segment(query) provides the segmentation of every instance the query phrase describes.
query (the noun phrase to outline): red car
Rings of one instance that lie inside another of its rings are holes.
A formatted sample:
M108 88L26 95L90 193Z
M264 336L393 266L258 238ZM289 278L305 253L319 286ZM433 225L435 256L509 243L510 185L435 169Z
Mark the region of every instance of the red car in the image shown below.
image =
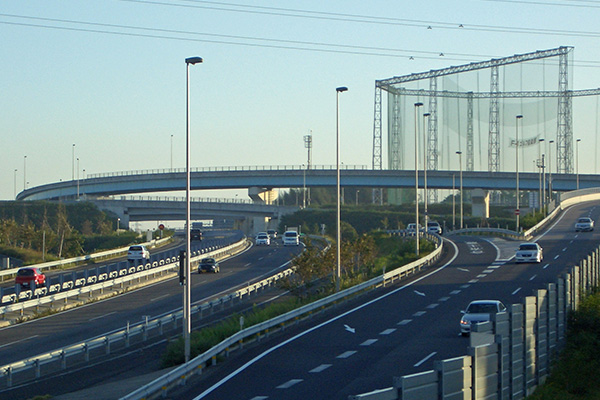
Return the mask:
M19 269L16 276L15 283L23 287L27 288L31 287L31 281L35 282L35 286L39 287L44 285L46 277L38 268L30 267L25 267Z

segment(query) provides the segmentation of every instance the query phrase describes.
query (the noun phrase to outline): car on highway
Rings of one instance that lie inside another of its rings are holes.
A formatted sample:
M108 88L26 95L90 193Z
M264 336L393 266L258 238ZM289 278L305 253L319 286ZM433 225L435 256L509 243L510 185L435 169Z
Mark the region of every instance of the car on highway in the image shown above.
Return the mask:
M521 243L518 248L515 255L515 263L528 262L535 262L540 263L543 259L543 249L539 244L526 242L527 243Z
M438 222L434 221L430 221L428 222L427 223L427 232L430 233L440 235L442 234L442 228Z
M265 245L269 246L270 244L270 238L267 232L259 232L256 237L255 239L255 243L257 246L261 245Z
M140 261L144 262L148 262L150 258L150 253L144 245L133 245L128 248L127 258L129 262Z
M410 235L414 235L415 233L415 228L416 224L414 223L409 223L406 228L406 232ZM419 231L421 232L425 231L424 230L423 226L419 224L418 227Z
M200 229L193 228L191 229L190 230L190 240L192 241L196 240L197 241L202 241L202 233Z
M576 232L583 231L581 232L589 231L593 231L594 229L594 222L591 218L587 217L579 217L575 225L575 230Z
M471 331L472 325L479 323L487 322L491 320L493 314L507 311L505 306L500 300L477 300L469 303L466 309L461 311L462 315L460 322L460 334L467 337Z
M290 231L292 230L284 232L284 233L282 237L282 241L284 246L292 245L299 246L300 242L299 239L299 235L297 231Z
M214 258L210 257L209 258L205 258L201 259L201 260L198 267L198 273L210 272L214 273L218 273L220 272L220 268L219 264Z
M43 286L45 283L46 277L38 268L32 267L23 267L18 270L15 280L16 285L19 285L24 288L30 288L33 282L34 286L37 287Z

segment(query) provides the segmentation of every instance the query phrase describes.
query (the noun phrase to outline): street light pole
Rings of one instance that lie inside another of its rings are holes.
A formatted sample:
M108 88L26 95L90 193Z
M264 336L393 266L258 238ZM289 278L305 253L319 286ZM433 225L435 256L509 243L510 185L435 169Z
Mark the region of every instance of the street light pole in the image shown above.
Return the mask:
M414 104L415 108L415 138L414 136L415 144L415 234L416 242L415 253L418 258L419 254L419 242L420 236L419 221L418 188L418 139L419 141L418 128L419 124L418 117L418 113L419 107L423 106L424 103L418 102Z
M456 201L455 196L456 198L455 187L455 174L452 174L452 211L453 209L452 216L452 230L455 230L456 208L455 205Z
M201 57L191 57L185 59L186 65L186 228L186 243L184 279L183 318L184 322L183 326L185 362L190 361L190 346L191 324L191 268L190 264L191 258L191 249L190 226L191 222L190 199L190 106L190 94L189 71L189 66L204 62Z
M25 155L24 158L24 190L28 189L27 188L26 173L26 165L27 155Z
M519 232L520 215L519 180L519 139L518 128L519 120L524 117L521 115L517 115L516 118L516 207L515 211L516 215L516 232Z
M75 180L75 144L72 144L72 180Z
M548 179L548 193L549 201L553 200L552 199L552 146L554 142L554 140L549 140L549 166L548 170L549 174Z
M173 167L173 134L171 134L170 137L171 137L171 141L170 145L171 149L170 160L170 169L172 173Z
M459 156L460 182L460 229L463 229L463 184L462 163L462 151L458 151L455 153L459 155Z
M336 219L336 265L337 269L336 274L336 292L340 290L341 272L341 227L340 188L340 138L339 105L339 94L348 90L348 87L338 87L336 90L336 170L337 174L336 193L337 210Z
M577 191L579 188L579 155L578 157L579 151L579 143L581 140L579 137L576 141L576 185Z
M423 160L424 164L424 228L427 232L428 222L428 194L427 177L428 165L427 167L428 159L427 155L428 145L428 131L426 122L428 117L432 114L428 113L423 113L423 134L424 140L423 144L424 148L424 156Z
M539 180L539 193L538 195L540 200L539 201L539 209L541 214L543 212L542 211L544 203L544 197L546 197L542 195L543 189L543 184L542 186L543 178L543 158L541 150L541 144L546 140L543 138L539 138L538 143L538 158Z

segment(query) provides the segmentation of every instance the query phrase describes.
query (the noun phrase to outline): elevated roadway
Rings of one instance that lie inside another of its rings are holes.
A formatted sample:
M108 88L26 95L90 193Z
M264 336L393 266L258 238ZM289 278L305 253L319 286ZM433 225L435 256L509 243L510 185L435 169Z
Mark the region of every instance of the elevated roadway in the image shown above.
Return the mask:
M102 174L79 180L65 181L36 186L23 191L17 195L17 200L44 200L75 199L83 195L97 197L123 194L167 192L184 190L186 185L186 174L184 170L158 170L156 171L138 171ZM330 167L304 169L297 166L283 166L246 169L233 167L217 169L197 169L191 172L191 190L197 190L268 188L266 189L336 186L336 168ZM341 172L341 185L348 186L374 188L415 188L415 170L377 170L345 166ZM514 190L516 186L516 172L463 172L463 189ZM432 189L450 189L458 187L460 171L428 171L427 176L428 187ZM552 190L560 192L577 189L577 176L573 174L552 174ZM528 172L519 174L520 190L539 190L539 173ZM587 175L579 174L579 188L600 187L600 175ZM423 174L421 170L418 185L423 188Z

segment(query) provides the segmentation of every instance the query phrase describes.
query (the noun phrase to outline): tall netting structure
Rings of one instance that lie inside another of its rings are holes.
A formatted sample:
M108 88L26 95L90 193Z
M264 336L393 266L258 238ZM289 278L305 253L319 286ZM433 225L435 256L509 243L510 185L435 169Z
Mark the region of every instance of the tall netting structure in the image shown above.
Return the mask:
M457 150L464 154L463 168L467 171L488 171L492 173L514 169L516 129L523 129L519 139L519 150L531 161L538 159L542 153L551 157L550 167L558 173L572 173L574 169L573 156L573 97L599 96L600 90L594 89L577 91L571 90L573 47L558 48L423 72L376 81L375 90L375 111L373 141L373 169L383 169L383 127L387 122L387 169L413 169L415 164L408 163L417 152L414 137L418 136L420 169L426 166L427 170L458 169ZM374 203L382 202L382 190L374 190ZM437 202L438 191L428 191L428 201ZM387 121L384 120L383 92L387 92ZM524 171L536 171L537 165L524 165ZM402 201L396 198L388 192L388 202ZM517 128L517 115L522 116Z

